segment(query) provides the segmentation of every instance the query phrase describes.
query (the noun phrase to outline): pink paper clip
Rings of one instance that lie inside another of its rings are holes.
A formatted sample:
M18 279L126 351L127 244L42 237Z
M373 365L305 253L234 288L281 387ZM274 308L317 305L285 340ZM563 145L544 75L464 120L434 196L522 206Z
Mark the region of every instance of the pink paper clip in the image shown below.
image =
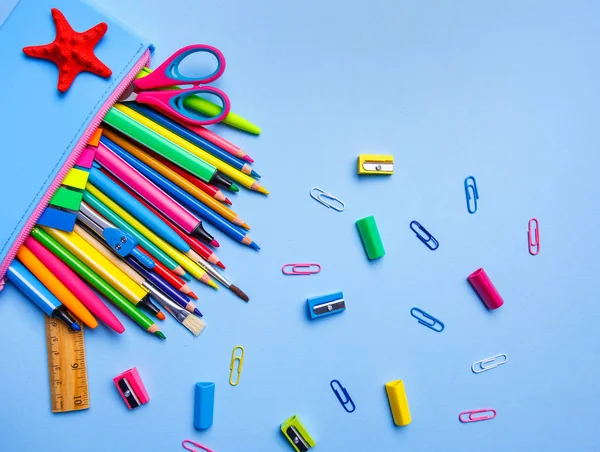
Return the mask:
M540 251L540 246L539 223L536 218L530 218L528 225L528 243L529 253L532 255L537 255Z
M213 451L205 447L200 444L190 440L185 439L182 443L183 448L191 452L213 452ZM193 448L188 447L187 443L192 444Z
M488 408L486 409L475 410L462 412L459 415L459 421L463 423L468 423L481 421L488 420L495 418L497 414L495 409ZM492 413L491 415L483 414L485 415L475 416L482 413ZM463 416L468 414L467 419Z
M293 263L291 264L285 264L282 269L283 274L288 275L308 275L320 273L321 269L322 268L320 264L312 263ZM288 269L289 266L292 269Z

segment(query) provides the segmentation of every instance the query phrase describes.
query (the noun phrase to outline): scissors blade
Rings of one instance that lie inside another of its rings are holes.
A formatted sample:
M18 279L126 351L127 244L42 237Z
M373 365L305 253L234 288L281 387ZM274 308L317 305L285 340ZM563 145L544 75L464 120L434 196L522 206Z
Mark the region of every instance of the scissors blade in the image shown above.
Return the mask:
M132 83L122 95L119 100L119 102L135 101L137 97L137 93L135 93L134 89L136 88L135 87Z

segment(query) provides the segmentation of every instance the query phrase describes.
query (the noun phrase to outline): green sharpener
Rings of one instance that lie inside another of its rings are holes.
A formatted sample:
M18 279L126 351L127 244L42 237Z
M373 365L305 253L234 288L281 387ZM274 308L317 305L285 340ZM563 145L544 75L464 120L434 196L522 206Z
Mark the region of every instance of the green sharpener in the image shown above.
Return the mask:
M357 227L363 243L368 259L372 260L380 258L385 255L385 250L377 226L374 216L370 216L361 219L356 222Z

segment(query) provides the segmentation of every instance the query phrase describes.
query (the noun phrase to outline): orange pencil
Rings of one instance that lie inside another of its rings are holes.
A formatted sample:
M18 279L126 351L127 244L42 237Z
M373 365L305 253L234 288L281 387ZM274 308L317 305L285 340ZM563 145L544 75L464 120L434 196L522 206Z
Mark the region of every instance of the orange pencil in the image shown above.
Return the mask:
M76 316L86 325L91 328L95 328L99 325L97 321L90 312L73 294L24 244L19 250L17 254L17 259L54 295L66 306L68 310Z

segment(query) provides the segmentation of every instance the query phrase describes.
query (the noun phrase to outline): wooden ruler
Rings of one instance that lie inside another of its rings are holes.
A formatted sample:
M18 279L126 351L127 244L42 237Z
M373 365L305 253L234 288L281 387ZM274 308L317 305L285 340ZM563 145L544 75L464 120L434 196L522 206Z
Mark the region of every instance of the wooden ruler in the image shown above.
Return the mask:
M46 336L52 411L56 413L89 409L89 397L86 362L85 357L84 332L82 323L78 322L81 328L80 332L74 331L59 320L45 316Z

